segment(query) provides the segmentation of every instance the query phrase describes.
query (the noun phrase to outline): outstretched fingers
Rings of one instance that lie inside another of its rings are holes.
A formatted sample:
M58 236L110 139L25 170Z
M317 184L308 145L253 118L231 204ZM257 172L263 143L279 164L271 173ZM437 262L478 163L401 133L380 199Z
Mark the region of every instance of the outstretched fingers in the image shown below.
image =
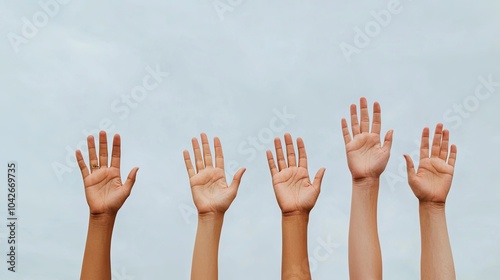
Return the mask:
M189 178L193 177L196 173L195 169L194 168L188 151L186 150L184 150L183 153L184 160L186 168L186 169L188 173Z
M204 157L204 161L205 167L213 167L212 155L211 154L208 138L206 134L202 132L201 136L203 152Z
M313 183L313 187L317 188L319 190L321 187L322 182L326 169L327 168L322 168L320 169L319 169L314 178Z
M387 151L390 151L392 146L393 139L393 135L394 131L393 130L389 130L386 134L384 140L383 149Z
M134 167L130 172L123 186L128 192L129 194L134 185L136 180L136 176L139 169L138 167Z
M273 176L279 172L276 166L275 161L273 157L273 155L271 151L269 150L267 150L266 153L268 164L271 174L271 176Z
M448 159L448 164L452 166L453 168L455 165L457 153L457 148L455 144L451 145L449 158Z
M443 125L440 123L438 124L437 124L434 135L433 140L431 151L431 157L435 157L435 158L439 157L440 152L441 148L441 142Z
M283 169L287 168L287 166L284 155L283 150L281 143L281 141L279 138L275 138L274 142L275 146L276 154L278 165L279 171L283 170Z
M201 151L198 140L197 138L193 138L192 141L192 145L195 158L195 163L197 172L199 172L205 168Z
M449 131L447 130L443 130L442 140L439 154L439 158L445 161L446 161L448 156L449 142Z
M241 181L242 177L246 170L246 168L240 168L236 173L234 176L232 181L230 185L230 188L235 189L236 193L239 188Z
M413 179L415 175L415 171L414 164L411 158L408 154L405 154L404 157L406 161L407 172L408 176L408 181L414 180Z
M288 133L287 132L284 136L286 147L287 157L288 167L293 167L297 165L293 142L291 135Z
M298 150L299 158L299 167L308 168L307 157L307 155L304 142L302 138L298 138L297 141Z
M99 136L99 163L100 167L107 167L108 165L108 155L107 140L107 136L105 131L100 131Z
M371 131L373 133L380 134L381 130L381 108L379 103L377 102L375 102L373 106L373 119Z
M423 130L421 139L420 154L420 160L424 159L429 157L429 128L425 127Z
M348 127L347 122L345 118L342 118L341 122L342 132L344 140L344 143L347 144L350 142L351 142L351 138Z
M355 104L351 104L350 108L351 120L351 126L353 137L358 134L360 133L360 127L358 122L357 109Z
M120 168L121 150L121 141L120 136L119 134L115 134L113 139L113 143L111 161L111 167Z
M93 169L98 169L99 165L97 164L99 164L97 156L95 144L94 139L95 138L91 135L87 137L87 141L89 157L90 172L92 173L95 170Z
M75 154L76 156L77 161L82 175L82 178L85 179L90 173L87 167L83 158L83 156L80 150L77 150Z
M225 169L224 168L224 157L221 143L219 138L215 136L214 141L215 159L215 163L217 168Z
M361 133L365 132L369 132L369 125L370 127L369 120L369 114L368 109L367 102L366 98L362 97L360 100L360 106L361 120L360 131Z

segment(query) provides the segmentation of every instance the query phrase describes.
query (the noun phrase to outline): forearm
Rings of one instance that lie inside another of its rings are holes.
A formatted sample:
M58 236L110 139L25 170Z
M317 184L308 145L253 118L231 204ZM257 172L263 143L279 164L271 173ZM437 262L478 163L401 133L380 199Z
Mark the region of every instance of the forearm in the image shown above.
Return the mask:
M91 216L89 219L89 224L86 244L80 280L111 280L111 269L110 256L112 233L116 216Z
M198 217L198 226L195 243L192 263L191 280L218 280L218 253L220 237L223 223L223 214L220 215L207 215Z
M372 279L382 279L382 267L381 252L378 235L377 224L377 205L379 186L379 179L366 180L361 182L353 182L351 209L349 235L349 267L350 279L359 279L363 280Z
M437 279L441 280L456 279L452 253L447 228L444 205L437 205L426 203L420 203L419 207L421 234L421 279L426 280L432 280Z
M307 229L309 217L308 214L302 214L298 215L284 215L282 218L282 280L293 279L311 279L308 257L307 244Z

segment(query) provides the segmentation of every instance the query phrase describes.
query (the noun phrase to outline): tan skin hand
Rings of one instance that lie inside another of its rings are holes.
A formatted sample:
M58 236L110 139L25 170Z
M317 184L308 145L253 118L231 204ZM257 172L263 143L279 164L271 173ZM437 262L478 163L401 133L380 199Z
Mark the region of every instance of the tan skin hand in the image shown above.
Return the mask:
M451 186L456 158L457 148L453 144L449 150L449 130L443 130L443 124L437 124L432 145L429 156L429 128L424 128L422 135L420 154L420 161L417 172L415 173L413 162L409 155L404 155L406 160L408 172L408 180L413 192L420 202L427 202L439 204L444 204Z
M224 160L222 148L219 138L214 138L215 160L215 165L214 167L207 136L201 133L202 147L201 151L197 138L193 138L192 143L195 159L196 171L194 168L188 150L184 151L184 158L190 182L194 203L200 215L211 214L224 214L236 196L240 181L245 170L244 168L239 169L234 176L233 182L228 186L225 175L224 166Z
M119 135L114 135L111 163L108 167L108 151L106 133L102 130L99 135L99 157L98 159L93 136L89 136L87 139L89 155L90 170L86 165L80 150L76 151L76 157L83 177L86 197L90 210L90 215L116 215L116 214L130 194L135 180L138 168L133 168L124 184L123 185L120 175L120 149L121 144Z
M379 103L375 102L373 108L373 121L370 133L369 115L367 105L367 100L361 97L360 104L360 108L361 118L359 123L358 118L356 105L352 104L350 108L351 119L352 139L350 134L346 119L342 119L341 124L345 143L348 166L351 172L354 181L370 178L379 178L388 163L392 142L393 130L388 131L385 138L383 147L380 142L381 120L381 111Z
M325 170L324 168L320 169L316 175L313 183L310 182L307 166L307 157L305 147L302 139L298 137L297 142L299 155L298 166L292 139L289 133L284 135L288 162L285 161L283 149L279 138L275 138L275 147L277 159L277 167L271 151L267 151L267 157L272 178L275 194L279 205L284 215L301 214L308 214L314 206L319 195L321 183Z

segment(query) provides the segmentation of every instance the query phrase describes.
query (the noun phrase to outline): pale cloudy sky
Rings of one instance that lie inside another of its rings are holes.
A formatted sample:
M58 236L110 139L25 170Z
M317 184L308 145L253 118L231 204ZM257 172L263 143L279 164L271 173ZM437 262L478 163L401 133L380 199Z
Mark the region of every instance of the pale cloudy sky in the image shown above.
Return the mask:
M188 279L197 222L182 159L182 150L190 147L190 139L202 132L222 138L227 167L247 167L238 196L227 213L220 245L220 279L279 279L281 244L280 212L275 200L264 151L272 147L271 138L287 132L304 138L308 151L311 175L324 165L327 169L320 197L311 215L309 226L309 250L314 279L347 279L347 241L351 187L340 128L340 118L348 116L349 106L363 96L382 105L384 131L395 129L391 159L383 177L379 201L379 228L386 279L418 279L420 247L417 201L406 183L402 154L415 152L422 127L444 122L459 150L454 182L447 202L447 217L458 279L496 279L500 273L500 187L497 179L500 114L500 2L493 0L476 2L464 1L293 1L204 0L188 1L96 1L66 0L16 1L0 0L0 77L2 142L0 156L3 168L0 179L6 182L6 163L14 159L19 164L18 274L9 273L5 262L0 263L0 279L78 279L86 233L88 211L81 179L72 155L88 134L103 128L122 135L123 177L133 166L141 166L135 189L118 215L112 246L114 279ZM6 187L0 188L0 224L7 224ZM7 257L6 226L0 226L0 253ZM329 242L327 257L314 255L314 250Z

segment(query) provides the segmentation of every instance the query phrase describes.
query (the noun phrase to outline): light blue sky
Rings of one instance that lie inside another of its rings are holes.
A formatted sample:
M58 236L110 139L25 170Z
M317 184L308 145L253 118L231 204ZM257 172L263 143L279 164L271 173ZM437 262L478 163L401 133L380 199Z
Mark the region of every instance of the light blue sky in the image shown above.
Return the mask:
M88 211L81 178L71 155L82 140L102 127L122 135L122 176L135 166L141 167L132 195L120 211L115 228L112 248L114 279L188 279L196 225L189 186L182 159L182 150L190 148L190 139L202 132L221 138L227 165L247 167L238 196L226 214L220 249L220 279L279 279L281 244L280 212L275 200L264 151L273 147L269 136L282 136L285 131L304 139L308 152L311 176L321 167L327 167L320 197L311 215L309 226L309 248L314 279L347 279L347 238L351 189L339 120L348 116L349 106L363 96L381 102L384 132L391 128L395 130L390 162L383 177L379 200L379 230L386 279L418 279L420 247L417 201L406 183L402 154L416 151L421 129L443 121L459 151L454 181L447 203L448 224L458 279L496 279L500 273L500 191L498 180L500 81L500 2L492 0L476 2L464 1L271 1L226 0L168 1L0 1L0 93L1 163L16 160L19 165L19 272L14 276L1 261L0 279L76 279L79 274L86 233ZM6 223L6 188L0 188L0 225ZM313 251L325 241L334 244L326 258L315 256ZM6 226L0 226L0 254L6 255ZM0 181L6 181L6 166L2 163ZM253 147L249 138L259 139ZM53 3L45 8L39 3Z

